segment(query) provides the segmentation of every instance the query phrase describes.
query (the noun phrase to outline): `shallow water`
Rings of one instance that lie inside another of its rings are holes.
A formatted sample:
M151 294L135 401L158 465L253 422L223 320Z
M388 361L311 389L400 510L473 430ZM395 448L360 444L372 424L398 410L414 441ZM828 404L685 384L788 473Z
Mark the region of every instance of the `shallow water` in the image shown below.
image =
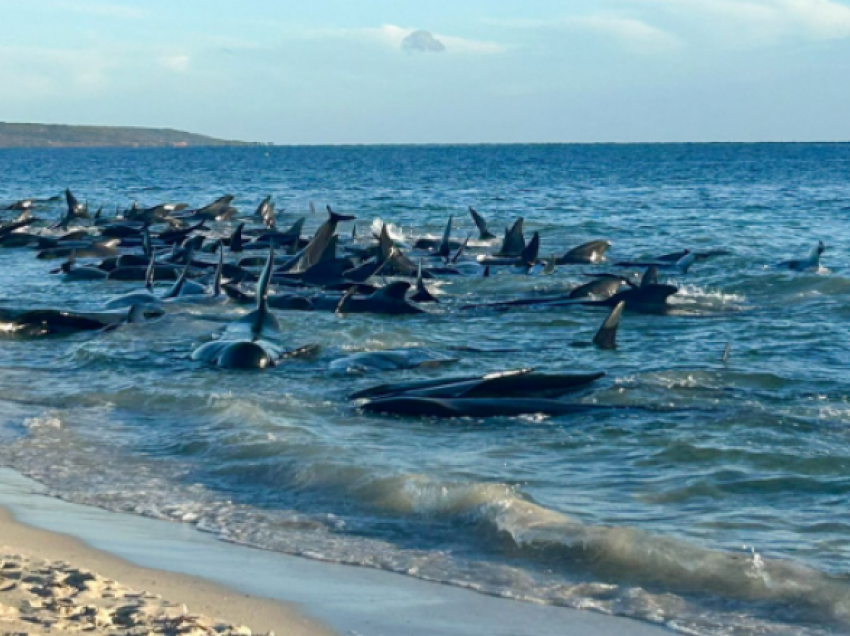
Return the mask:
M402 239L440 235L450 213L459 238L474 230L465 206L476 206L496 234L518 216L526 217L526 236L540 229L544 256L599 237L612 240L609 261L693 249L727 248L733 254L697 263L687 275L676 275L675 316L625 315L616 352L570 347L591 338L605 312L588 308L460 312L461 305L571 288L593 267L561 266L553 276L526 277L502 269L493 278L444 279L435 286L443 303L432 315L396 317L277 312L291 346L320 343L319 358L288 363L264 373L223 372L202 367L188 358L196 345L244 308L173 306L163 320L96 335L0 342L0 462L32 476L67 500L192 523L227 540L333 561L378 567L509 597L594 609L659 622L688 634L833 634L850 632L850 445L850 394L846 318L850 316L850 276L847 269L850 145L799 145L541 146L0 151L0 201L56 194L67 186L93 206L151 205L171 200L200 205L231 191L240 210L250 214L265 194L273 194L284 225L306 214L309 234L325 217L308 213L310 200L358 215L358 234L367 236L376 218L392 223ZM596 390L579 397L587 403L653 407L567 416L438 421L366 416L344 400L348 393L383 381L524 367L608 372ZM0 250L0 307L91 307L136 285L110 282L65 283L47 273L57 261L37 261L30 250ZM331 378L329 362L357 350L419 346L461 359L448 369ZM793 273L772 269L771 263L804 256L819 239L829 246L819 272ZM458 352L465 346L518 349L516 353ZM719 362L727 341L733 342L728 363Z

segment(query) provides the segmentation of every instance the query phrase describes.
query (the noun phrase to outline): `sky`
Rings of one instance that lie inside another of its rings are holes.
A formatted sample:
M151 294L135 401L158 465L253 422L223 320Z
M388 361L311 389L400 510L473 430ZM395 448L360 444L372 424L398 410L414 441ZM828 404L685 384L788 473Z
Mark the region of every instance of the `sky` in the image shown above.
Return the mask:
M374 0L145 0L0 0L0 121L167 127L232 139L293 144L557 142L850 141L850 0Z

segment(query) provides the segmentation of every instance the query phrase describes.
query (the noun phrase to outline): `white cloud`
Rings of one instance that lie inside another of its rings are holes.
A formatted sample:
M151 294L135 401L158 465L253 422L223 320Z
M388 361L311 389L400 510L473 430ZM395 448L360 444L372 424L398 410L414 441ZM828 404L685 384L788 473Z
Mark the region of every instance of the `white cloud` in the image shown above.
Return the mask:
M593 14L580 16L571 16L550 20L530 20L526 19L506 20L488 20L489 23L510 28L561 32L588 33L613 39L634 50L645 52L656 52L679 48L683 43L677 36L639 19L608 14Z
M1 47L0 52L0 74L7 78L18 78L7 82L15 86L19 82L39 95L67 95L79 92L95 92L106 86L108 73L116 64L108 55L98 50L76 50L42 47Z
M678 18L710 36L718 36L739 46L750 46L766 44L775 44L781 41L797 39L824 40L850 38L850 7L834 0L687 0L650 0L641 3L661 9L669 17Z

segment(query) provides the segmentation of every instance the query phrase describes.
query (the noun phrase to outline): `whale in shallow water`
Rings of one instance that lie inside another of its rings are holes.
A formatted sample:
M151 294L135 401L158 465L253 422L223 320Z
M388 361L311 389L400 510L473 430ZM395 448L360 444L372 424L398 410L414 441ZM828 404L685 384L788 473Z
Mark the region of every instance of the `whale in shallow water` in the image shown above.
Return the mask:
M302 273L323 260L335 258L336 236L337 225L341 222L353 220L357 217L336 213L331 207L327 206L329 218L317 231L313 238L305 248L297 254L277 271L284 273Z
M64 335L82 332L109 330L126 323L144 322L151 312L138 305L133 305L125 312L83 312L48 309L40 309L16 312L7 310L0 310L0 332L29 337L37 337L53 335Z
M667 255L651 261L621 261L613 264L618 267L655 267L662 270L671 270L686 274L691 266L697 261L697 255L686 248L683 252Z
M581 304L590 305L615 307L621 302L625 302L625 310L649 313L663 312L669 305L668 299L679 291L677 287L666 284L651 283L637 288L631 288L621 291L606 299L580 301Z
M334 376L353 375L359 375L374 372L420 368L436 368L456 362L456 358L448 358L426 349L416 348L406 348L402 349L362 352L357 353L332 361L329 366L329 374Z
M607 251L611 246L611 242L604 240L595 240L579 246L568 251L562 256L555 259L556 264L560 265L571 264L594 264L603 260Z
M276 366L283 359L312 355L318 349L317 345L309 345L292 350L288 350L270 339L280 334L280 323L268 308L268 294L274 266L274 248L271 247L266 264L258 282L256 296L257 308L226 327L220 339L208 342L197 348L192 354L192 359L214 366L227 369L258 370Z
M822 255L827 249L823 242L819 241L817 245L812 249L806 258L793 260L784 261L776 265L777 268L784 269L788 269L799 272L806 271L817 271L820 267L820 259Z
M482 375L453 377L397 383L383 384L356 392L348 397L353 400L367 398L371 399L403 395L415 397L444 398L482 398L505 397L540 398L555 398L587 388L606 374L599 372L580 374L548 374L538 373L533 369L518 369Z
M406 294L412 285L405 281L396 281L386 285L368 296L356 296L356 286L341 298L336 308L337 314L363 313L382 314L389 315L420 314L425 312L407 301Z
M66 262L62 264L58 271L62 273L62 280L66 282L78 281L103 280L107 278L108 274L107 272L96 267L88 266L76 266L76 252L73 251Z

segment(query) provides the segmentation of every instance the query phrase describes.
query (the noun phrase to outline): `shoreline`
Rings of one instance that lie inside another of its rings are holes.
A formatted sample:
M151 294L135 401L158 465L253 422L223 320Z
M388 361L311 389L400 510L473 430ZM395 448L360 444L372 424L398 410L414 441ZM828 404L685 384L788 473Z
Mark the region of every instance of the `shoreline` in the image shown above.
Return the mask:
M79 606L97 607L105 600L126 609L137 603L164 616L172 617L201 615L207 624L228 623L234 627L234 633L264 633L276 632L294 636L330 636L335 633L318 622L302 616L296 608L279 601L264 599L235 591L214 583L182 574L151 569L131 563L109 553L90 547L77 538L23 524L5 507L0 507L0 549L4 566L0 573L0 581L22 563L24 580L43 577L45 584L35 588L36 592L27 594L19 584L12 589L0 584L0 608L7 610L0 613L0 630L31 633L33 628L50 626L49 621L59 617L59 612L39 611L42 603L47 606L52 599L41 600L48 581L67 576L94 576L94 581L81 587ZM18 611L23 615L30 614L30 619L14 618ZM17 578L4 578L8 583L23 575L17 572ZM37 611L28 613L16 606ZM107 618L104 627L110 626Z
M378 570L317 561L226 543L187 525L112 512L71 503L49 497L38 484L5 467L0 470L0 507L18 520L13 522L0 513L0 548L9 542L6 527L13 528L25 548L38 557L71 562L76 567L84 566L136 588L158 594L179 605L185 603L191 611L246 625L255 630L298 636L320 636L333 633L369 636L404 634L408 636L472 636L484 633L508 636L610 636L660 636L672 632L659 625L592 612L488 596L474 591Z

